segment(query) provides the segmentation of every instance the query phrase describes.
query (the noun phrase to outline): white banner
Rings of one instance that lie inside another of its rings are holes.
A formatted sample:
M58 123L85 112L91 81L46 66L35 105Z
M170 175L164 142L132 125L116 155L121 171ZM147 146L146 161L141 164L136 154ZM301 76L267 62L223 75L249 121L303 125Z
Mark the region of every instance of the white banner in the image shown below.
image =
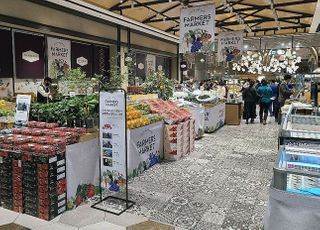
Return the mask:
M123 91L116 91L112 92L100 92L100 145L101 163L102 183L101 185L103 189L108 189L115 192L122 191L125 189L126 172L125 151L125 140L126 124L125 115L126 111L125 104L125 95Z
M185 53L189 52L193 53L198 52L208 52L213 51L214 47L215 21L215 6L212 4L208 4L210 5L198 6L190 8L182 8L180 15L180 53Z
M243 31L232 31L228 32L221 32L218 36L218 61L220 62L225 61L230 62L241 57L243 50Z
M29 119L29 115L31 100L31 95L24 95L18 94L16 98L16 110L15 119L16 123L22 124L25 125L27 124Z
M71 43L69 40L65 40L56 38L48 37L47 40L48 63L48 76L53 79L63 76L66 71L70 69L71 65Z
M68 209L73 209L100 192L99 181L99 147L98 138L95 138L84 142L80 142L75 144L69 145L66 148L67 184L67 193Z
M213 132L223 126L225 122L225 104L223 103L210 107L212 106L205 106L204 126L205 132L209 133Z
M146 71L146 75L148 75L156 71L156 57L155 55L147 54L146 57L146 64L147 66Z
M163 122L157 122L159 123L152 124L135 129L129 130L128 133L128 148L129 146L128 153L129 153L128 160L128 166L129 178L133 178L154 165L160 162L163 157L163 132L164 126Z

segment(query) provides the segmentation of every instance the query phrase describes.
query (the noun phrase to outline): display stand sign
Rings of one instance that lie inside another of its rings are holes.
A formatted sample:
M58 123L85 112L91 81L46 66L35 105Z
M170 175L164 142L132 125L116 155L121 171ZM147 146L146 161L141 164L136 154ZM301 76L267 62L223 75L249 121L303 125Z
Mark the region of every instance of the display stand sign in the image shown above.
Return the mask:
M128 185L127 181L128 175L127 142L126 115L126 94L124 90L113 90L106 92L100 92L100 154L101 158L100 167L100 185L102 190L108 190L112 192L126 192L126 199L122 199L117 197L111 196L102 199L102 192L101 195L101 201L92 206L98 209L118 215L121 214L129 208L133 206L134 203L128 200Z
M219 33L218 40L218 61L221 62L225 61L227 62L231 62L241 57L243 50L243 31L232 31L228 32L223 32Z
M215 7L212 3L207 5L205 5L187 8L182 8L180 16L180 40L179 53L193 53L200 52L205 53L213 51L214 47L215 21Z
M16 108L15 123L18 124L23 125L27 125L29 118L29 114L31 102L31 95L26 95L18 94L16 98Z
M48 66L48 74L50 78L54 79L58 78L62 76L66 73L66 71L70 69L71 65L71 42L68 40L61 39L49 37L47 38Z

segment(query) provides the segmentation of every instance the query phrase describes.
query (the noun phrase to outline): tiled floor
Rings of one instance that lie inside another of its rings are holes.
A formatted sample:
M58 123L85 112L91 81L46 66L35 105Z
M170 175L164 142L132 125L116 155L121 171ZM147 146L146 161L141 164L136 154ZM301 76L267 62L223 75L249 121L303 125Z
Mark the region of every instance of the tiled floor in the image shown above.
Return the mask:
M268 194L268 188L270 184L272 175L272 168L276 157L278 126L270 120L270 124L264 126L258 123L254 124L235 126L225 126L215 133L207 135L196 143L196 151L190 156L176 162L164 163L154 167L135 179L130 184L131 199L138 203L131 212L162 222L167 223L187 229L198 230L231 229L262 229L262 219L265 211Z
M88 205L81 206L75 210L67 212L49 223L29 216L8 211L0 208L0 226L13 223L32 229L42 230L73 230L77 229L86 230L98 230L106 229L110 230L139 229L169 230L174 229L209 230L222 229L261 229L268 195L268 190L271 180L273 163L276 157L278 126L271 121L268 125L254 124L235 126L225 126L213 134L208 134L196 143L196 149L191 155L176 162L163 163L152 168L133 180L129 185L130 191L130 199L136 202L136 206L119 217L93 209ZM149 221L150 219L162 223L166 223L172 226L166 226Z

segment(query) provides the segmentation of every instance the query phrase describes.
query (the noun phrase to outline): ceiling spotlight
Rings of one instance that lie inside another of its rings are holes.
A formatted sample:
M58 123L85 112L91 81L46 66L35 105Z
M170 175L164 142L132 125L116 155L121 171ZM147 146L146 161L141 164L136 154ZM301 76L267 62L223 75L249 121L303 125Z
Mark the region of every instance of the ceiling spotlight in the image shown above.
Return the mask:
M122 5L123 1L124 0L119 0L119 4L120 2Z

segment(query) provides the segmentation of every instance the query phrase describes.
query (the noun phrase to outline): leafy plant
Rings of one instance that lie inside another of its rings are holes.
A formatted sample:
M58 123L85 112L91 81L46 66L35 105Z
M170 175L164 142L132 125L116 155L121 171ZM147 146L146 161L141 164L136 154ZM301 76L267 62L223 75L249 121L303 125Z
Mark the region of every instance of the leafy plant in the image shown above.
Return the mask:
M174 95L173 94L174 81L167 78L162 70L157 72L155 72L147 76L146 83L145 92L148 93L154 93L158 94L159 98L164 99L162 100L167 100Z

